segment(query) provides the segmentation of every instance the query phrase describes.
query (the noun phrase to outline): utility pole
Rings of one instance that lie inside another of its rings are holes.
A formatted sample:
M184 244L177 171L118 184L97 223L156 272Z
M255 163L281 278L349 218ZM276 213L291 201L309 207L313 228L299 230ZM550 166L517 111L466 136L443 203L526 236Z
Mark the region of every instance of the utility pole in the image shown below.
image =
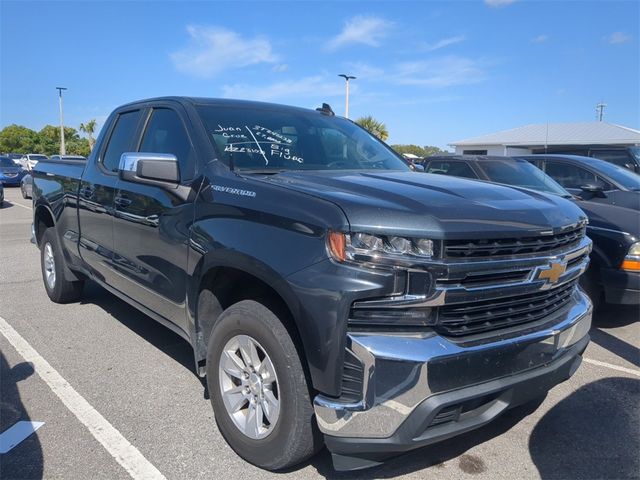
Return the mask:
M63 106L62 91L68 89L65 87L55 87L59 92L59 101L60 123L60 155L65 155L66 153L64 133L63 116Z
M349 86L350 80L354 80L357 78L354 76L352 76L344 74L339 74L338 76L344 78L346 82L346 86L345 107L345 118L349 118Z
M597 117L599 122L602 122L603 120L604 114L604 110L607 106L608 105L602 102L601 102L596 105L596 107Z

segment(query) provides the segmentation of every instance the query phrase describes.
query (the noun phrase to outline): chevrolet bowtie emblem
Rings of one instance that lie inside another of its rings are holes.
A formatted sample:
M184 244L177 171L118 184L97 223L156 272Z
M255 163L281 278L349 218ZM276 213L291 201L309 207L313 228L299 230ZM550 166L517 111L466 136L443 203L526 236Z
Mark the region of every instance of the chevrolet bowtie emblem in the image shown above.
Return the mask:
M537 279L540 280L546 280L550 283L553 284L557 282L562 274L564 274L566 270L566 263L556 262L551 262L548 267L544 267L538 272Z

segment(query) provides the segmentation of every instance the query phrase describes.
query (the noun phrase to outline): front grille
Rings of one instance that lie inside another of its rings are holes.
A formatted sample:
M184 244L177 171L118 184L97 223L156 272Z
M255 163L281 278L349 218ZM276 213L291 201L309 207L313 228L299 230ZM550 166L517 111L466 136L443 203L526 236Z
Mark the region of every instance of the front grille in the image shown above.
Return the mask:
M527 254L552 251L558 249L577 245L585 235L585 228L581 226L555 235L544 235L533 237L475 240L446 240L444 250L445 256L451 258L472 258Z
M435 328L440 334L457 337L492 331L532 322L539 320L557 311L569 302L570 298L576 287L578 281L573 281L554 289L524 295L460 304L446 305L438 308L438 318Z

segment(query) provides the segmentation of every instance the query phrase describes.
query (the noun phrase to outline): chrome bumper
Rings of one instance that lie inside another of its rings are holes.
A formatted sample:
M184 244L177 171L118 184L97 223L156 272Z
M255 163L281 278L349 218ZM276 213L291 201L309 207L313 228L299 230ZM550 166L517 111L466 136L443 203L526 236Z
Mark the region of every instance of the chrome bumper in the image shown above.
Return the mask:
M534 371L560 359L575 344L586 337L591 326L592 306L586 295L578 289L573 293L571 303L546 322L547 326L509 339L480 344L468 344L452 341L434 334L416 335L357 333L349 333L347 347L364 364L363 399L355 404L319 395L314 400L315 413L320 430L328 436L356 438L384 438L392 436L421 403L436 395Z

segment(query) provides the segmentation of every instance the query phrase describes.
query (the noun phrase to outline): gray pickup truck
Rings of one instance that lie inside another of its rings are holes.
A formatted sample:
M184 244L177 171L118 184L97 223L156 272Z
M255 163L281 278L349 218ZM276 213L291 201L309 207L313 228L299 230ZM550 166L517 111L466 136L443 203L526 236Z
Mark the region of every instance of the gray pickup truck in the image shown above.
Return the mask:
M509 408L537 399L575 372L588 341L592 306L577 284L588 265L591 242L585 235L586 216L565 198L463 179L412 172L395 152L355 124L334 114L326 105L316 111L254 102L173 97L140 101L120 107L108 118L88 161L40 161L33 172L34 236L40 249L44 287L54 303L79 300L85 280L92 280L186 339L193 346L195 371L206 379L219 430L238 455L263 468L275 470L298 464L326 444L339 470L372 466L395 454L436 442L487 424Z

